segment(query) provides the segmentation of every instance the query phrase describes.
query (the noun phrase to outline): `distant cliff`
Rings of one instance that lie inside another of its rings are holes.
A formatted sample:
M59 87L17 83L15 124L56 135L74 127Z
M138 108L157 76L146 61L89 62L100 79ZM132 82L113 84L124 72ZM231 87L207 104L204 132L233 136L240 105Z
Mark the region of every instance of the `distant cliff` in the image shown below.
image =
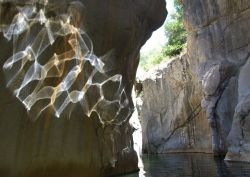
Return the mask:
M200 101L202 97L201 89L199 89L199 85L196 85L192 79L190 68L186 54L175 58L170 61L166 61L150 71L145 78L141 81L143 86L143 92L142 96L143 104L141 110L142 131L143 137L143 153L156 153L179 152L211 152L211 144L210 131L208 121L206 118L204 110L202 110Z

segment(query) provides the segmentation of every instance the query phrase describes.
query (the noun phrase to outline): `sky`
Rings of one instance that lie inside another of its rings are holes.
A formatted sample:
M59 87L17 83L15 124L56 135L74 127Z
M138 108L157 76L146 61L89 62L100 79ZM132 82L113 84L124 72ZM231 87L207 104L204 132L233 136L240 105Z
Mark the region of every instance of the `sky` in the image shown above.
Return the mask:
M151 37L142 48L141 51L142 53L146 53L156 49L165 44L166 38L164 34L164 25L162 25L159 29L154 32L153 33ZM173 1L175 0L166 0L167 2L168 17L167 18L165 22L169 20L171 14L175 13L175 11Z

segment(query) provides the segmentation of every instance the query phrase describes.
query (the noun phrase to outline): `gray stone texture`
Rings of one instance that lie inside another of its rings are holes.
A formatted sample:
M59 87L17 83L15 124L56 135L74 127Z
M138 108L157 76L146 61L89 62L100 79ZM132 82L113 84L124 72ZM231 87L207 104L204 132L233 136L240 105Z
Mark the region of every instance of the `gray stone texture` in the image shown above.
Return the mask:
M143 102L141 114L143 141L143 153L157 153L180 152L211 152L211 147L210 130L208 121L206 118L204 110L202 110L200 101L202 93L200 87L193 82L188 61L186 55L183 55L172 60L161 64L157 67L149 72L146 78L142 81L143 87Z
M146 78L143 82L142 129L143 133L143 148L144 152L154 153L177 152L181 151L204 152L212 151L217 156L226 156L226 160L237 161L246 161L250 162L249 130L250 90L250 47L249 43L250 39L250 1L246 0L182 0L185 9L184 16L184 21L188 34L187 49L187 53L185 57L175 59L166 65L163 64L153 71L153 75ZM200 108L198 116L191 116L196 112L196 108Z
M248 121L248 110L250 105L248 104L249 84L250 83L249 76L250 64L249 66L250 46L249 48L250 34L249 28L250 26L250 1L244 0L239 1L237 0L195 0L191 1L187 0L183 0L185 11L185 25L188 32L188 57L190 64L193 78L201 83L202 89L204 94L202 104L207 113L207 117L210 123L212 134L212 145L215 155L224 155L227 153L226 159L230 160L249 161L250 149L248 145L249 142L247 133Z

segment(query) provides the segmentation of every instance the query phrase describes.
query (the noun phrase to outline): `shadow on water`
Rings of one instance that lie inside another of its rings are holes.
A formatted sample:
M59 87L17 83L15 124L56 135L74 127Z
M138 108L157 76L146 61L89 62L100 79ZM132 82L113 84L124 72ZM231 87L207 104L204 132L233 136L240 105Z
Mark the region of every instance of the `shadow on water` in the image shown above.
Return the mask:
M142 171L138 173L120 176L118 177L250 177L250 164L246 163L240 163L238 162L230 163L218 158L214 158L212 154L188 153L184 154L175 154L153 155L143 155L142 159L144 167L144 174Z

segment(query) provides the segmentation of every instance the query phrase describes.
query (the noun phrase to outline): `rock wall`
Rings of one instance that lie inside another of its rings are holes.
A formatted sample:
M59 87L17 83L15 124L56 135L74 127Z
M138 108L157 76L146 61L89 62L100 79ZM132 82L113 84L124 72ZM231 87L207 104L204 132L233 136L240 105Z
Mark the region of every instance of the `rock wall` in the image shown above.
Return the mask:
M250 60L250 46L249 48L250 34L249 30L250 24L250 2L245 0L240 1L236 0L195 0L191 1L187 0L182 0L185 11L185 24L188 34L188 44L187 55L176 59L169 63L160 65L158 69L155 69L151 72L152 76L148 76L142 81L143 85L142 127L143 137L143 150L148 153L183 152L212 152L217 156L226 156L225 160L238 161L250 161L250 141L249 136L250 118L249 114L250 110L250 82L249 78ZM208 123L211 129L208 128Z
M160 64L159 67L155 68L149 72L146 78L142 81L143 89L143 103L141 113L143 144L143 153L157 153L180 152L211 152L211 141L209 124L204 111L201 107L201 103L202 93L200 88L192 78L189 64L186 55L179 56L171 61Z
M133 149L132 130L127 120L122 125L109 125L103 126L100 122L97 115L94 113L88 118L81 112L79 106L73 111L70 120L65 116L58 119L49 111L43 113L37 121L33 122L24 107L12 94L5 86L4 74L1 68L0 73L1 86L0 84L0 135L1 139L0 148L0 176L11 177L43 177L47 176L60 177L66 176L69 177L98 177L130 172L137 170L137 159L135 151ZM84 3L84 11L79 20L84 24L84 29L89 36L93 43L95 56L101 57L112 50L112 55L108 57L111 63L106 66L110 68L109 75L122 74L122 81L129 99L129 104L126 106L133 110L133 104L130 96L134 80L137 67L139 61L138 56L140 48L151 35L163 22L166 16L165 4L165 0L149 0L135 1L119 0L113 1L91 0L82 0L78 2ZM13 16L16 12L16 5L21 7L25 4L31 4L35 1L25 1L5 0L0 2L0 22L2 26L11 23ZM13 41L8 41L0 32L0 66L2 67L4 63L12 54L12 47ZM64 1L53 1L49 1L51 9L48 13L50 15L55 15L54 11L60 13L66 12L69 6L70 0ZM51 48L52 51L60 50L65 46L61 43ZM109 84L106 89L110 93L113 89ZM32 33L29 38L35 38L36 34ZM91 99L96 97L95 93Z
M227 153L226 160L250 161L249 134L249 90L250 80L248 79L249 63L249 43L250 35L249 31L250 23L250 2L246 0L239 1L237 0L220 0L216 1L212 0L183 0L185 11L185 25L188 32L188 57L191 69L194 80L200 81L203 89L204 95L202 102L202 107L206 110L212 131L212 138L213 150L216 155L224 155Z

